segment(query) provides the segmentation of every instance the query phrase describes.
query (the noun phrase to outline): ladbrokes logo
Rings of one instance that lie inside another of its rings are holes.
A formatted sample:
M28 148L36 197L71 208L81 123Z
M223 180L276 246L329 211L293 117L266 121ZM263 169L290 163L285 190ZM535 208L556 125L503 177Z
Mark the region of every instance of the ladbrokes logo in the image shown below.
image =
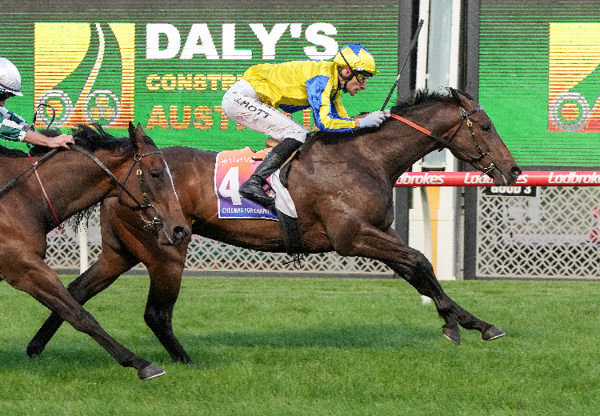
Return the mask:
M134 111L135 25L131 23L35 23L35 104L48 104L52 108L47 108L37 116L42 124L46 124L55 116L54 127L74 127L82 123L98 123L106 127L126 128L129 121L133 120Z
M549 64L549 110L548 131L553 132L600 132L600 105L598 104L600 95L600 23L550 23Z

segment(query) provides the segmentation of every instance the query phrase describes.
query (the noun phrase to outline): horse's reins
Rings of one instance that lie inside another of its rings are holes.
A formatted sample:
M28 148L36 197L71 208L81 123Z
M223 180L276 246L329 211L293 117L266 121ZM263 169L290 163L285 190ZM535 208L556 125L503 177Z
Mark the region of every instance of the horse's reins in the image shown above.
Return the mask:
M457 152L469 158L474 162L479 163L485 156L489 156L491 160L489 166L485 168L481 168L482 172L481 176L487 174L497 168L492 155L488 152L483 151L475 135L472 122L469 117L476 112L483 111L483 107L479 106L471 110L466 111L463 107L459 106L461 121L457 128L448 140L446 140L436 135L429 130L403 117L392 113L390 116L412 127L438 142L444 147ZM456 136L462 125L465 120L470 130L474 145L479 155L475 156L451 143L452 139Z

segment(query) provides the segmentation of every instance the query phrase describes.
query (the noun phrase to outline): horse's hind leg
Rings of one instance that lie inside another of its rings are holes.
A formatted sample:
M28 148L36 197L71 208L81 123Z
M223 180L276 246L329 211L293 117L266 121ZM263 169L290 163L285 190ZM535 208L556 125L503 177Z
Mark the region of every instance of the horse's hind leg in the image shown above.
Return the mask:
M484 340L492 340L500 337L504 335L503 331L493 325L479 319L459 305L445 293L435 275L432 265L423 254L415 250L415 262L412 268L398 263L386 262L394 271L410 283L421 295L425 295L433 300L440 316L446 322L443 326L443 332L445 336L456 344L460 344L460 335L459 324L466 329L475 329L480 331Z
M412 285L419 293L432 299L435 303L439 314L445 321L443 328L444 335L458 345L460 341L459 324L468 329L478 329L482 334L483 339L488 340L495 339L505 334L494 326L477 318L454 302L443 290L436 277L432 265L422 253L409 247L402 241L394 230L388 228L385 232L364 222L356 221L335 221L327 229L327 233L335 249L339 254L349 256L361 256L381 260Z
M191 365L192 360L178 340L173 331L172 322L173 309L179 294L183 270L185 264L186 246L169 248L175 252L173 257L166 254L162 256L158 256L152 260L153 264L147 264L151 284L144 316L145 322L175 361Z
M136 259L128 259L109 250L105 249L101 254L98 260L87 270L69 284L67 290L80 305L84 305L88 300L108 287L122 274L127 271L137 263ZM32 356L41 354L47 344L58 330L64 321L56 311L52 313L29 343L27 347L27 355Z

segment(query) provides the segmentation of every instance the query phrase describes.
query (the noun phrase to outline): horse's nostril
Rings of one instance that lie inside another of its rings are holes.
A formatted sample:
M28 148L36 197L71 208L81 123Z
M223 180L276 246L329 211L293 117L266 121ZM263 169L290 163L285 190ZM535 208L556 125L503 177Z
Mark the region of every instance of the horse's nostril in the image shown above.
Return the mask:
M187 227L183 226L176 226L173 231L173 235L175 239L179 242L184 240L189 234L190 233Z
M511 172L515 177L519 177L517 176L521 175L522 171L518 166L514 166L516 167L511 168Z

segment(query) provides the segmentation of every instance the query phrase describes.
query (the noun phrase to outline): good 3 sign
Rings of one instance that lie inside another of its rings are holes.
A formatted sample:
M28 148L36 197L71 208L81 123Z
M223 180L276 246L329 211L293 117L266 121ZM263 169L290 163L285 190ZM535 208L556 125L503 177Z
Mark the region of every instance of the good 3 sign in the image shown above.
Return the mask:
M35 23L34 71L35 87L34 94L36 104L46 104L51 106L39 115L40 123L46 124L55 116L54 127L74 127L81 123L96 122L106 127L125 128L130 120L134 119L134 111L136 72L136 24L132 23ZM236 48L236 25L232 23L223 24L220 31L221 47L219 53L208 25L203 23L192 24L188 32L183 34L174 25L163 23L147 23L145 27L145 59L154 61L175 59L181 61L199 57L206 60L250 60L256 57L251 49ZM275 60L277 43L286 32L292 38L302 39L306 45L302 49L307 59L328 59L334 56L339 46L334 37L337 33L336 27L328 23L275 23L269 30L261 23L250 23L249 27L261 47L254 53L264 60ZM169 90L160 84L182 76L166 76L153 73L145 74L142 82L147 91ZM210 75L206 80L200 77L192 81L200 85L211 81ZM227 83L223 82L224 87L235 81L238 76L232 75Z

